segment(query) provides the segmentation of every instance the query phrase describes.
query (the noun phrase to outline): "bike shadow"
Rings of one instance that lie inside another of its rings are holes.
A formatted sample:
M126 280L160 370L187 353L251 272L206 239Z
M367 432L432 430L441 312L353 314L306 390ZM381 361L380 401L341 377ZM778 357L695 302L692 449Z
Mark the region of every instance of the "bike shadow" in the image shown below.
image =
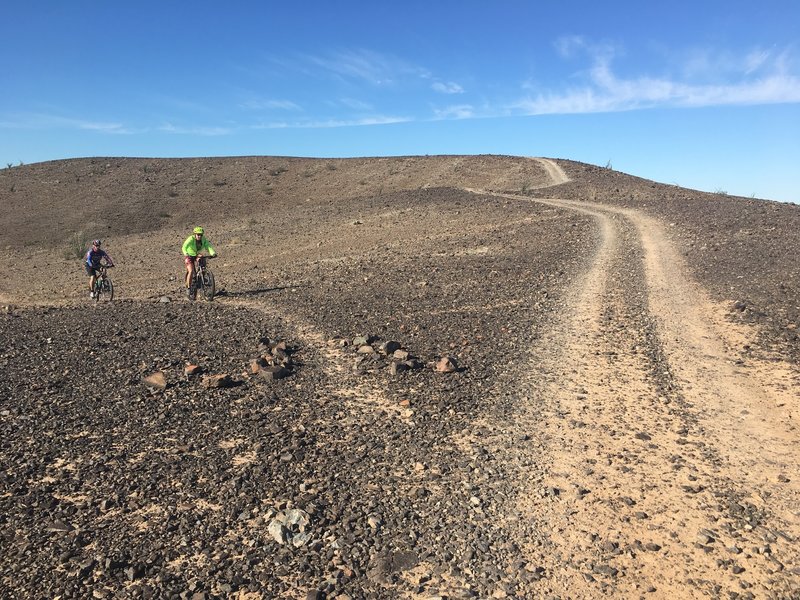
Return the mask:
M304 286L291 285L293 286L284 286L262 287L245 290L221 290L217 292L216 296L221 297L229 297L233 298L240 297L251 297L258 296L273 292L278 292Z

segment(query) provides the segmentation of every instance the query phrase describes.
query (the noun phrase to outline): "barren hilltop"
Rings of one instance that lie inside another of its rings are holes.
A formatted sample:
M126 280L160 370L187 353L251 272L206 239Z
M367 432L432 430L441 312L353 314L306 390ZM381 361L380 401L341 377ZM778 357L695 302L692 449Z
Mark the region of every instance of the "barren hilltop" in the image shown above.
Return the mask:
M86 158L0 169L1 249L6 267L0 286L0 597L6 598L522 598L800 598L800 337L800 206L692 191L573 161L502 156L423 156L351 159L264 157L173 159ZM221 256L212 263L219 294L213 302L187 300L179 245L199 223ZM115 259L113 303L91 303L79 255L96 236Z

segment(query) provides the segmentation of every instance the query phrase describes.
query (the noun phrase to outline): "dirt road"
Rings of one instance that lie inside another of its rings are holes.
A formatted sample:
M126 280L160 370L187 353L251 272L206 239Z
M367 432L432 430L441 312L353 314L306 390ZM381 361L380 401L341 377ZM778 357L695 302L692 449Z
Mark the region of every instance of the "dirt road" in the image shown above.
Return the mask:
M519 389L525 406L507 425L517 431L516 439L540 440L540 444L505 447L508 462L518 464L519 506L525 528L551 532L550 538L528 548L533 560L547 565L553 576L545 588L572 598L595 597L604 591L631 597L648 591L648 597L711 597L725 593L753 594L757 597L797 597L796 575L784 573L784 565L798 563L800 487L795 468L800 462L795 421L782 418L784 404L794 402L789 374L767 362L743 361L730 349L746 335L721 318L721 312L689 278L679 256L665 239L658 222L633 210L554 198L536 201L592 216L600 233L594 260L572 292L560 315L533 353L533 363ZM556 185L568 180L556 163L540 159ZM548 467L538 478L527 469L544 452Z

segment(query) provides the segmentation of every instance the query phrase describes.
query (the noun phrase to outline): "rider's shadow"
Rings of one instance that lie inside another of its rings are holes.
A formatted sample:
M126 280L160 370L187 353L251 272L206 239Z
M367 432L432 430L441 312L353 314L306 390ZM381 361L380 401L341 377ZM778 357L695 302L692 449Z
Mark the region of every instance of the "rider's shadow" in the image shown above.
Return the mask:
M267 286L246 290L221 290L217 292L216 296L235 297L252 297L274 292L278 292L290 289L297 288L302 286L293 285L291 286L283 286L265 287Z

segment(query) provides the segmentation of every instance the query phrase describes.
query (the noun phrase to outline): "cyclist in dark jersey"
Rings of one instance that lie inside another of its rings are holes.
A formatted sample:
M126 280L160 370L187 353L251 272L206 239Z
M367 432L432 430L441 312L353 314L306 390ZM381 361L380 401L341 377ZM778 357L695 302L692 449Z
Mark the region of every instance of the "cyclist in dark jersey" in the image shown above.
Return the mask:
M113 267L114 263L110 256L101 248L101 240L96 239L92 242L92 246L88 250L84 258L84 264L86 272L89 277L90 298L94 298L94 287L98 273L97 271L102 262L109 267Z

